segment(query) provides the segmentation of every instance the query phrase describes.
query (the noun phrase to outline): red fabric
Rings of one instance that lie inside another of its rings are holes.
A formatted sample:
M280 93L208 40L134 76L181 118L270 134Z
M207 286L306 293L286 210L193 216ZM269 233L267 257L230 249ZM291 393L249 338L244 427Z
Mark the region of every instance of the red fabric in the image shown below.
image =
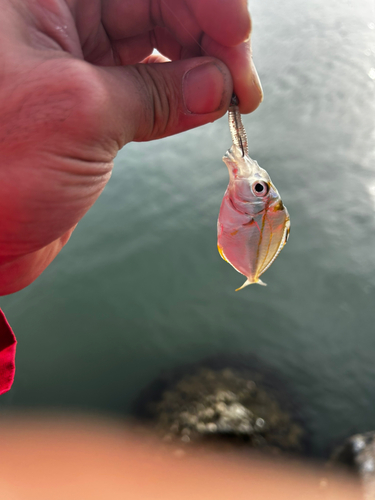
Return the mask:
M0 395L9 390L14 380L15 368L16 338L4 314L0 308Z

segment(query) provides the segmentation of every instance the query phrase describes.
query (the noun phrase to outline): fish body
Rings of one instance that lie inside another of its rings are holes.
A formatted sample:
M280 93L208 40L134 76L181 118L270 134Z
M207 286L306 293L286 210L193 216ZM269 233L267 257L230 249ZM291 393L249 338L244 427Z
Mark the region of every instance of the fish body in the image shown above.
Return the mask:
M237 290L254 283L265 285L259 278L272 264L286 243L289 235L290 221L289 214L267 172L247 155L247 138L242 141L233 140L233 145L223 158L229 172L229 183L221 205L218 221L218 250L223 259L232 265L237 271L246 276L246 282Z

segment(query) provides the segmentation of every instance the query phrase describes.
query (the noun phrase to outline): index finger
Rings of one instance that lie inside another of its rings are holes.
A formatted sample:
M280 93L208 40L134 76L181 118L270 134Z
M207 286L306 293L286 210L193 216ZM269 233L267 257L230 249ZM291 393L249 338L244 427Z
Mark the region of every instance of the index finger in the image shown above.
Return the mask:
M247 8L246 0L156 0L152 1L140 0L136 3L119 0L108 0L103 11L103 21L108 35L114 40L122 40L127 46L127 38L148 33L145 37L150 37L150 42L164 55L174 60L190 53L195 55L212 56L222 60L228 67L232 75L235 91L238 97L241 112L248 113L257 108L263 97L262 90L256 70L252 61L249 38L251 27L250 15ZM165 33L163 37L157 36L157 27L165 28ZM177 47L182 47L186 49L182 51Z
M250 37L251 27L251 21L246 0L188 0L188 4L203 31L219 44L229 47L238 45L246 40ZM165 5L167 0L161 0Z
M204 31L217 42L226 46L235 46L247 39L250 34L251 24L250 17L247 7L246 0L142 0L135 1L107 0L103 6L102 18L106 31L112 40L116 40L146 33L158 26L166 27L183 45L191 43L193 37L197 42L201 37Z

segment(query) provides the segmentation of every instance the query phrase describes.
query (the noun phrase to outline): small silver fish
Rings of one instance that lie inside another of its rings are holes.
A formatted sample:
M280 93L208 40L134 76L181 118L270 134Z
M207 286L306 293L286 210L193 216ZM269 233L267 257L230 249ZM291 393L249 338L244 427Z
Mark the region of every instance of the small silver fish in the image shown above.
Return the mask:
M288 240L290 228L290 220L288 212L281 199L267 172L249 157L246 132L243 126L236 96L233 96L228 113L229 123L233 144L223 158L229 172L229 183L223 198L218 219L218 249L221 257L247 278L244 284L235 291L254 283L265 285L259 278L272 264Z

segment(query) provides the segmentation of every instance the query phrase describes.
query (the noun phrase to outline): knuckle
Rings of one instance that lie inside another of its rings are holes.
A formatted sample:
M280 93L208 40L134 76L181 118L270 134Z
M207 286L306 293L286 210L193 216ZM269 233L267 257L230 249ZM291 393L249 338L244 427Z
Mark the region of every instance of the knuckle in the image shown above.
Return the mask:
M160 71L151 64L149 65L140 64L135 66L142 83L141 84L140 92L143 96L144 104L143 108L145 113L144 120L146 127L144 131L145 135L141 140L148 140L167 136L174 127L177 120L176 112L180 99L180 89L173 78L166 78L166 74Z

